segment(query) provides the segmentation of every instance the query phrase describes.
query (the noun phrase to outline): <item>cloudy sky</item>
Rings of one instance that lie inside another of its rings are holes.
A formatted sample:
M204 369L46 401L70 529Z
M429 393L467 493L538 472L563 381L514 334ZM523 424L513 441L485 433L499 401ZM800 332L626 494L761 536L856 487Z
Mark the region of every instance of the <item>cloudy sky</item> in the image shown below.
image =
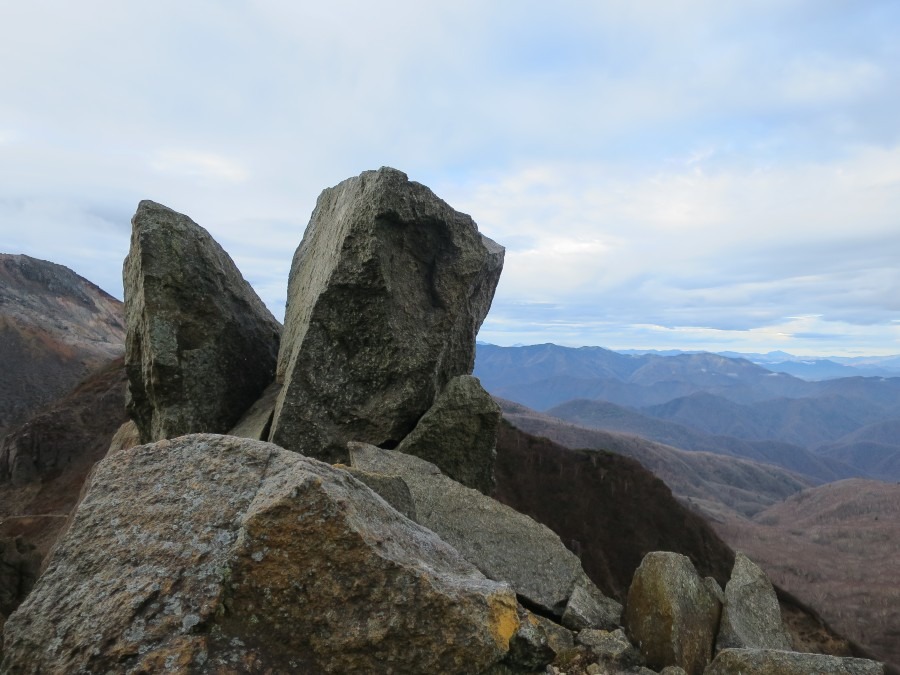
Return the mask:
M476 219L482 232L508 247L504 275L479 339L500 344L551 342L619 348L670 348L840 354L900 353L900 3L893 0L746 0L422 1L169 0L35 0L4 4L0 34L0 250L61 262L121 298L121 262L127 251L131 216L139 199L151 198L189 215L218 238L277 317L282 317L289 264L320 190L367 169L394 165Z

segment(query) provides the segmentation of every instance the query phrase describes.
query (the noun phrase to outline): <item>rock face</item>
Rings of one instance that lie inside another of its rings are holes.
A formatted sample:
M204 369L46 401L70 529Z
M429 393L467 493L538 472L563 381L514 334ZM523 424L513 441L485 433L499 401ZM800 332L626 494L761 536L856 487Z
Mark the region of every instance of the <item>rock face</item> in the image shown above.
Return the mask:
M508 586L488 580L432 533L402 517L348 473L264 442L202 433L120 451L98 463L88 491L32 593L6 623L3 672L336 672L419 672L478 673L503 658L519 625L515 598Z
M791 651L792 644L783 626L781 612L773 586L763 571L742 553L737 553L731 577L725 588L725 599L716 646L718 650L729 648L750 648L784 650Z
M22 537L8 538L2 537L0 541L0 628L8 615L20 604L30 591L38 577L41 559L40 553L36 551L35 547L25 541Z
M396 449L402 452L414 455L435 464L447 476L468 487L474 488L488 495L494 488L494 467L498 426L501 418L500 408L481 386L477 378L469 375L462 375L451 380L413 430Z
M502 267L504 248L480 235L472 218L453 209L427 189L396 169L382 168L347 180L321 194L294 259L290 273L284 335L278 361L278 379L284 386L277 402L270 441L327 461L347 461L346 442L353 440L394 448L408 435L452 377L470 373L474 364L475 336L489 308Z
M647 555L635 573L627 598L624 619L627 633L641 651L650 667L657 670L670 665L680 666L690 675L700 675L711 660L721 607L686 556L667 552L655 552Z
M0 440L6 431L23 423L41 407L64 395L91 373L123 354L125 334L123 304L65 266L27 256L0 253L0 383Z
M456 549L489 578L508 582L518 594L545 611L561 616L577 583L589 584L577 557L563 546L557 535L539 523L445 476L432 464L413 456L360 443L350 443L351 464L355 467L380 473L399 475L407 484L415 506L417 522L431 530Z
M762 649L725 649L719 653L706 671L706 675L808 675L812 673L819 675L883 675L884 670L880 663L864 659L838 657L826 655Z
M129 414L138 426L143 443L193 432L225 432L231 428L274 379L279 339L280 326L236 268L232 260L202 227L183 215L150 201L141 201L132 220L131 248L123 266L126 321L126 365L130 386Z

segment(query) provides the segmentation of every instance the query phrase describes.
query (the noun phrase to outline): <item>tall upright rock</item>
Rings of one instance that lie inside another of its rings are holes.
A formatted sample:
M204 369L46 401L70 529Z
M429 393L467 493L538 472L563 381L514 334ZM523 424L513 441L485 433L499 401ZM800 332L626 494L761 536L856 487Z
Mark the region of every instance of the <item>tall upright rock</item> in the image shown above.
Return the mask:
M359 441L386 447L397 447L453 377L471 373L474 364L475 336L488 311L502 267L504 248L480 234L472 218L456 211L421 184L409 181L404 172L384 167L347 180L321 194L294 259L290 273L284 335L278 361L278 379L284 384L276 405L270 438L276 444L328 461L346 461L346 441Z
M242 276L232 260L208 232L186 216L151 201L141 201L132 220L131 248L124 264L126 328L126 368L129 380L128 412L139 428L142 443L194 432L224 432L231 428L274 379L281 327Z

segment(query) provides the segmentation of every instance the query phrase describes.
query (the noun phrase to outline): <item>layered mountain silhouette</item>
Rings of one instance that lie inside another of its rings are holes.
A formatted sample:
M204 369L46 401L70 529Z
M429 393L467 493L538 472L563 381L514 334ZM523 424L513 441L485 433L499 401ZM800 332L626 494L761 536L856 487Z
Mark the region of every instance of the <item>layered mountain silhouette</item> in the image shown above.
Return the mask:
M781 466L821 483L851 476L894 480L900 459L900 436L888 432L900 418L900 378L858 376L820 381L807 381L782 373L773 372L750 361L713 354L623 354L596 347L573 349L550 344L521 347L501 347L479 344L475 371L491 394L584 426L637 435L684 449L730 455Z

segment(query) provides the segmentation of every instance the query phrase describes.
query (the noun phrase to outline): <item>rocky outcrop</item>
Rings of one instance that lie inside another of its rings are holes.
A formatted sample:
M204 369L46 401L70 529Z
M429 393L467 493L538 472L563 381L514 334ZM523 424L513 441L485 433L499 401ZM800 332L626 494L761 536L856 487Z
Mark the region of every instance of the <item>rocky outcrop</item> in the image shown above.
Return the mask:
M388 672L478 673L503 658L519 625L515 598L508 586L488 580L435 535L403 517L346 472L266 443L228 436L192 435L117 452L96 465L89 489L34 590L6 625L3 672L56 672Z
M278 380L284 384L276 406L270 441L327 461L347 461L346 441L359 441L394 448L407 436L453 377L471 373L474 364L475 336L489 308L502 267L504 248L481 235L471 217L453 210L425 186L408 180L405 173L385 167L347 180L321 194L293 261L289 281L284 335L278 361Z
M185 216L151 201L141 201L132 220L131 248L123 266L126 322L126 365L129 381L129 414L138 426L143 443L193 432L223 433L231 428L274 379L279 340L280 326L237 269L230 257L207 231Z
M500 408L481 386L477 378L469 375L462 375L451 380L413 430L396 449L401 452L414 455L435 464L445 475L468 487L476 489L485 494L490 494L494 487L494 467L498 426L501 418Z
M655 552L647 555L635 573L627 598L624 617L625 627L631 639L639 648L651 668L658 670L670 665L680 666L690 675L701 675L712 658L713 646L719 621L721 607L686 556L668 552Z
M124 352L124 316L122 303L64 266L26 256L0 253L0 388L0 439L9 430L23 423L40 408L63 396L90 374Z
M716 646L717 650L728 648L748 648L786 650L792 650L791 641L784 628L780 609L774 589L766 574L746 556L738 552L731 577L724 590L725 599Z
M546 527L502 504L441 474L436 466L417 457L360 443L350 443L351 466L370 471L401 476L407 484L415 506L417 522L433 531L491 579L508 582L528 603L556 616L562 615L577 584L591 586L582 569L578 558L564 547L558 537Z
M870 660L853 658L842 658L828 655L801 653L777 650L755 649L725 649L719 653L706 671L704 675L808 675L812 673L819 675L883 675L884 670L881 664Z

